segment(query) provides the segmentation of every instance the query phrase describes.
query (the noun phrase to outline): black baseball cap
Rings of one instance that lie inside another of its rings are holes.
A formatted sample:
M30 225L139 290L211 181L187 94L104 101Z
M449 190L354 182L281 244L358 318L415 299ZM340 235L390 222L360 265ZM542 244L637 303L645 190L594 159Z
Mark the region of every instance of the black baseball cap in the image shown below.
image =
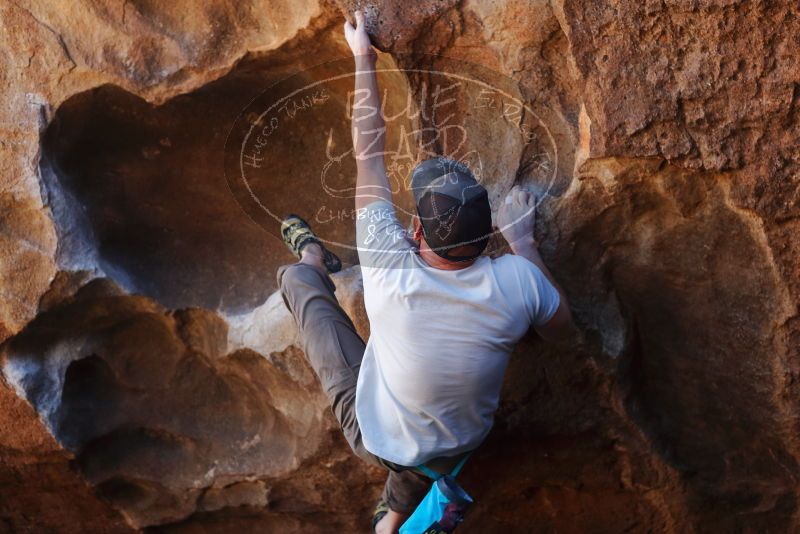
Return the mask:
M465 164L452 159L440 156L423 161L415 167L411 179L411 186L426 242L437 255L451 261L469 261L479 256L485 248L492 232L491 213L487 191L475 178L473 174Z

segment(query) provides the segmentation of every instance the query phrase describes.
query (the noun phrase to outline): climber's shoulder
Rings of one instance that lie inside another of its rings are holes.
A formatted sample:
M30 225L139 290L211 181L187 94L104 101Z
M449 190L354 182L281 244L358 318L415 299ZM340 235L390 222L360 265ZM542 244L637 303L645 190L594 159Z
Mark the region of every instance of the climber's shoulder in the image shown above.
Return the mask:
M494 268L510 273L527 273L532 272L537 274L541 272L534 264L525 258L514 254L508 253L490 259Z
M573 328L571 315L567 302L562 300L557 289L548 279L539 267L524 257L512 254L506 254L491 260L494 267L496 277L504 292L512 301L519 299L517 304L525 309L531 324L544 339L551 341L563 340L571 336Z
M542 286L550 286L549 281L538 267L524 257L512 254L506 254L490 260L496 279L507 294L529 295L533 293L538 301Z

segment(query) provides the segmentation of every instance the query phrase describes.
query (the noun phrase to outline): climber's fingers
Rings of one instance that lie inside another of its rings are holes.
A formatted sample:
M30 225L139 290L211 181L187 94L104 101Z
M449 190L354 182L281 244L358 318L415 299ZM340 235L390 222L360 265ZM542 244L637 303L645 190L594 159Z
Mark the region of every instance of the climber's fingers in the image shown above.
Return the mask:
M523 202L522 195L522 191L518 185L514 185L508 195L507 203L508 203L518 208Z
M515 207L518 203L517 194L518 188L515 184L512 188L507 195L505 199L505 205L511 207Z
M362 11L358 10L354 13L357 25L356 28L358 31L365 30L364 19L364 15Z
M345 38L349 44L352 41L355 31L355 29L350 22L346 20L344 24L344 30Z
M531 206L532 196L530 192L524 189L520 189L519 193L520 197L520 203L526 206Z
M526 189L517 185L515 185L509 193L507 202L520 207L531 207L536 197Z

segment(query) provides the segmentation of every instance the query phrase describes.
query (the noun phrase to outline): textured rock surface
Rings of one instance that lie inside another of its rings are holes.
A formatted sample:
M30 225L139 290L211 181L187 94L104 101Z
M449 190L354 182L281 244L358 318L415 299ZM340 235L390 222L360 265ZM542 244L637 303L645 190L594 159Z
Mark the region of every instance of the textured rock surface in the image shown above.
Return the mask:
M267 358L245 348L228 354L228 325L211 310L187 309L170 313L148 298L127 295L107 280L96 279L40 315L4 347L5 375L26 397L64 447L76 453L76 465L102 498L121 510L132 525L141 526L173 522L197 512L211 512L228 507L281 507L284 497L275 497L275 482L292 473L293 484L320 477L307 463L318 469L320 461L334 471L341 462L365 484L371 475L341 448L337 427L328 413L327 404L301 354L290 345L272 337L259 345ZM269 304L270 318L264 321L293 341L293 321L286 310ZM289 504L302 511L303 496Z
M60 532L131 532L130 528L113 508L95 497L91 488L81 476L70 464L71 457L52 437L39 419L35 411L3 381L0 385L0 399L3 409L0 413L0 504L0 532L39 532L43 531Z
M360 9L365 13L367 31L371 36L373 44L382 51L403 51L413 46L414 41L428 29L445 12L457 4L457 0L434 0L402 4L390 1L335 0L342 12L351 23L355 24L354 11Z
M480 169L495 204L516 181L544 193L537 230L545 257L570 296L582 336L569 346L545 346L533 334L522 341L512 360L495 431L463 476L478 503L464 531L646 532L794 531L800 523L798 417L800 264L800 16L796 2L530 0L441 2L212 2L192 4L131 0L115 3L87 1L68 6L50 2L0 3L2 121L0 200L0 336L4 379L0 387L0 530L117 531L160 523L177 532L246 531L344 532L362 530L383 478L350 456L296 342L293 324L274 290L274 268L290 258L274 235L240 209L225 183L225 137L244 106L279 80L347 53L340 33L342 12L365 8L384 65L407 68L407 78L393 83L390 101L401 106L408 88L423 111L410 121L430 149L461 157ZM322 126L346 125L347 94L340 84L321 120L282 138L282 157L270 163L271 181L259 192L282 208L312 215L319 201L311 176L324 160L314 151ZM338 295L367 335L357 268L337 277ZM442 83L441 71L466 76L437 115L433 88ZM506 96L470 105L479 89L469 79L489 81ZM331 226L329 238L344 242L352 237L351 222ZM341 74L341 63L298 79ZM347 179L353 171L344 162L338 172Z

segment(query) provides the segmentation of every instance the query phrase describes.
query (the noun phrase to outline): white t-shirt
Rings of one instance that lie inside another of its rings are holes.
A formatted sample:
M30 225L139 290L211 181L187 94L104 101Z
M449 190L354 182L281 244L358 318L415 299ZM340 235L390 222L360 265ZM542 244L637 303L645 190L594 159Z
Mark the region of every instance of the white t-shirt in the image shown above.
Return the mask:
M485 438L492 426L504 374L511 351L530 326L545 324L559 307L559 293L534 264L522 257L508 254L494 260L482 255L471 267L450 271L432 268L421 259L395 216L394 207L388 202L379 199L357 213L357 238L364 288L364 299L371 330L358 377L356 397L356 413L366 449L383 459L405 466L414 466L439 456L448 456L475 449Z

